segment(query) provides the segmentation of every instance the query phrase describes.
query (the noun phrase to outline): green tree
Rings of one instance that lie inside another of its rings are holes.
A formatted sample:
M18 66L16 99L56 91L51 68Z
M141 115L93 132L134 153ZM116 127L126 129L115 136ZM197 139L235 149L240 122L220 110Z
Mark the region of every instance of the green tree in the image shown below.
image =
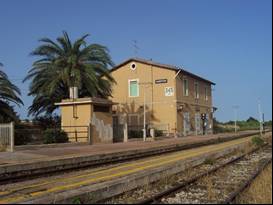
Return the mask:
M249 117L246 122L251 123L249 122L259 123L259 121L253 117Z
M33 63L32 67L24 81L31 80L29 96L30 95L34 97L33 103L29 108L29 114L37 115L44 114L51 114L56 108L54 103L59 102L63 99L69 97L69 87L77 86L79 89L79 96L83 97L87 96L92 97L97 96L104 97L111 96L112 90L112 85L115 81L111 76L108 67L115 65L112 61L107 48L98 44L87 44L86 39L89 35L85 35L74 42L71 41L67 33L63 31L63 36L59 37L54 41L48 38L44 38L39 41L43 43L30 54L39 58L39 59Z
M19 97L21 93L20 92L19 88L13 84L11 82L8 78L8 77L1 69L0 71L0 121L3 122L11 120L16 120L17 118L16 113L15 113L13 108L11 105L12 103L18 105L18 106L23 105L23 103ZM0 67L2 67L4 65L0 63Z

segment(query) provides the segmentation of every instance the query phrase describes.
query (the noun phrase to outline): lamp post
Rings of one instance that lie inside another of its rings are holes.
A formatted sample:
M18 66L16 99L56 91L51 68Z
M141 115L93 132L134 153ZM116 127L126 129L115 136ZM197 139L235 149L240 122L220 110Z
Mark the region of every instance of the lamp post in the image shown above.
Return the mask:
M144 114L143 119L143 141L146 141L146 135L147 137L146 128L146 90L144 86L144 104L143 111L144 109L143 113L144 111L143 116Z
M146 82L142 83L139 83L139 85L144 85L144 89L143 90L144 95L143 110L143 141L146 141L147 136L146 123L146 88L149 87L147 86L152 84L152 82L151 82Z
M260 123L260 134L262 137L263 129L263 117L261 107L261 103L259 99L258 104L258 109L259 115L260 121L259 119Z
M234 126L234 130L236 134L237 132L237 115L238 115L237 111L239 108L239 106L238 105L234 105L233 107L234 111L234 119L235 117Z

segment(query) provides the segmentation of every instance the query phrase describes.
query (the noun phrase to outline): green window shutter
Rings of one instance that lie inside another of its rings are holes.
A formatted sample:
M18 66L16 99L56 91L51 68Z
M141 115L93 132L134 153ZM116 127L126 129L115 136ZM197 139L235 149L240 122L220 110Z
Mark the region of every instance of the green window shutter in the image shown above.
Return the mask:
M130 97L137 97L138 95L138 82L136 81L130 81L130 89L129 87L130 91Z

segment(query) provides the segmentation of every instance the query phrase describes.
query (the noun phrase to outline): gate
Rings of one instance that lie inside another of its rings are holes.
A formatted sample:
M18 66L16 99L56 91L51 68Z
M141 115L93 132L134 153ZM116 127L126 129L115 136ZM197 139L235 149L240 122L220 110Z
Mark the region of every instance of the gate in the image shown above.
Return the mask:
M124 126L123 124L119 124L119 116L115 115L117 116L113 116L113 141L114 143L119 142L123 142L124 140Z
M202 134L201 123L201 117L200 113L196 113L195 116L195 135L199 135Z
M5 151L8 147L9 149L9 151L13 152L14 150L14 124L12 121L11 123L5 124L0 124L0 148L4 149Z
M183 114L183 123L184 127L183 125L184 129L184 136L187 136L189 134L190 130L190 114L187 112Z

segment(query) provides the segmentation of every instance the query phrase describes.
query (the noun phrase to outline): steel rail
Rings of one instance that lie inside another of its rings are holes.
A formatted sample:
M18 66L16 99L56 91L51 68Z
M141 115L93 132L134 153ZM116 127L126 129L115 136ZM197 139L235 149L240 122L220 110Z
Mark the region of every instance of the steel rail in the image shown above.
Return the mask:
M200 174L191 178L185 182L178 183L172 187L157 194L147 199L141 200L133 204L156 204L164 197L166 197L174 194L178 192L182 189L208 175L210 175L223 168L238 161L242 159L246 156L255 152L259 150L260 149L259 147L247 153L230 160L224 164L223 164L208 171ZM273 159L270 159L261 167L255 172L251 178L252 179L245 183L237 190L228 197L228 199L223 202L219 202L225 204L227 204L233 202L236 197L240 193L249 185L270 162ZM268 142L262 146L263 147L264 147L268 146Z
M263 163L256 172L252 174L249 180L242 184L241 185L238 189L231 193L227 199L222 202L220 202L218 203L225 204L231 204L236 199L238 195L248 188L251 184L268 165L272 162L272 157L271 159L267 159L266 162Z
M251 133L243 133L239 135L226 138L221 138L210 140L203 142L199 142L194 144L190 144L172 145L164 147L154 148L153 149L125 156L124 158L120 157L113 159L108 159L100 160L93 162L89 162L78 164L70 167L51 170L47 170L43 169L41 173L35 169L36 170L28 170L33 173L27 174L21 173L18 177L16 172L12 173L12 175L5 175L5 177L0 176L0 185L3 184L13 183L15 182L24 181L27 179L33 179L38 178L44 176L50 176L64 172L68 172L75 171L91 167L95 168L99 166L119 163L131 161L138 159L167 154L170 153L174 153L182 150L186 150L199 147L227 142L252 136L258 135L258 132Z

